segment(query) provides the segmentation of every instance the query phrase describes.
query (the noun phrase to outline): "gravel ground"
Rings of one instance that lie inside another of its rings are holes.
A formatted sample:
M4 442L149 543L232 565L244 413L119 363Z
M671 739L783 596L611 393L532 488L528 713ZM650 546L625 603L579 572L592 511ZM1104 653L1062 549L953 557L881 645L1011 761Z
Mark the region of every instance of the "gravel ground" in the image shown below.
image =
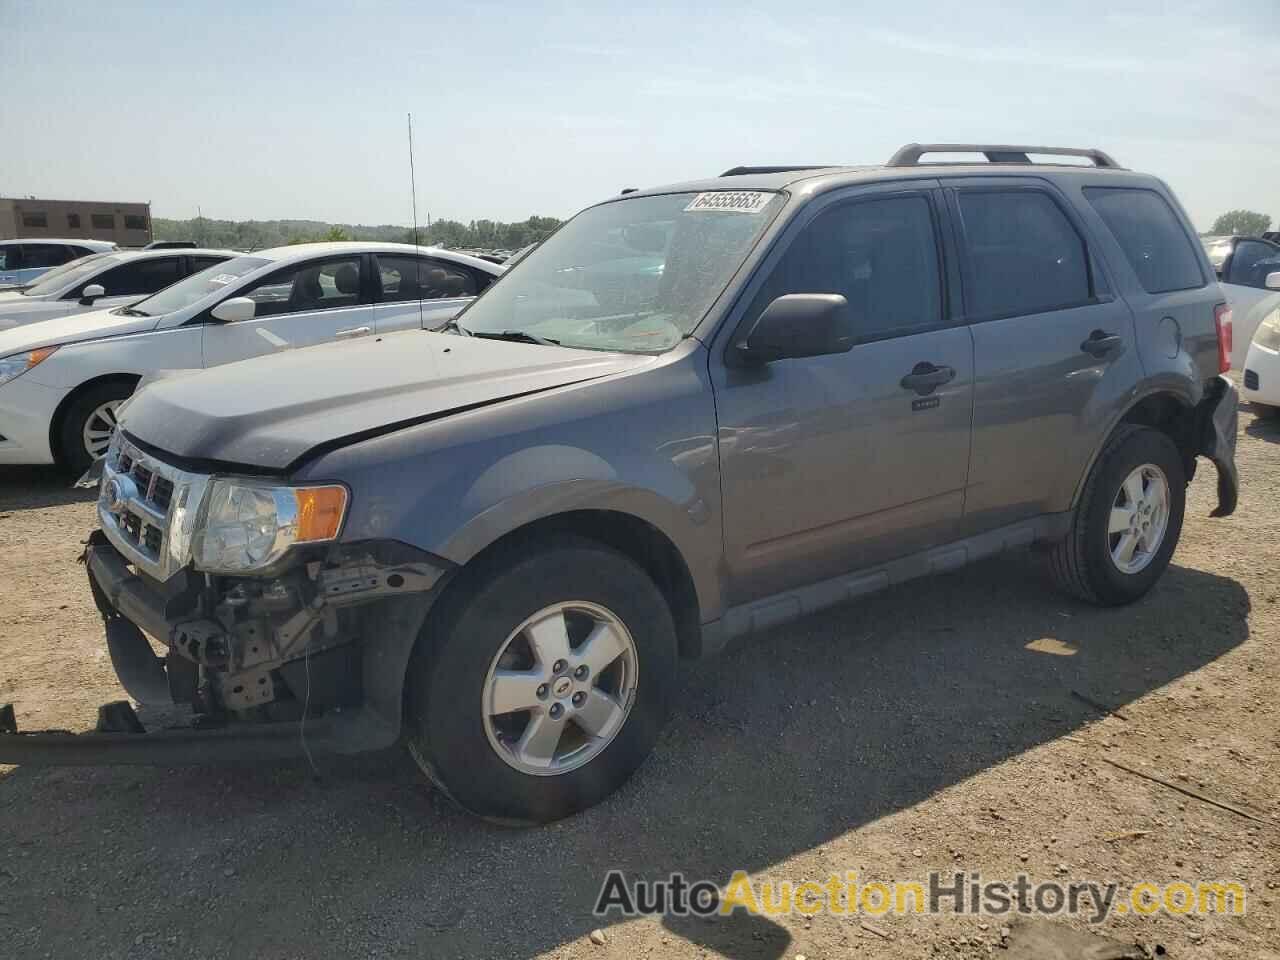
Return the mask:
M1000 956L1002 921L962 916L877 918L868 931L856 917L594 920L590 910L608 867L651 879L677 870L722 884L739 868L761 881L818 879L856 869L861 879L921 879L931 869L1116 880L1240 879L1251 894L1247 917L1113 916L1098 929L1120 940L1162 946L1169 957L1279 958L1280 847L1275 830L1105 764L1106 757L1223 800L1273 823L1279 821L1280 611L1280 427L1244 411L1240 420L1241 505L1233 518L1212 521L1213 470L1206 467L1192 485L1182 543L1166 576L1147 599L1125 610L1098 610L1060 598L1025 555L1008 555L932 581L918 582L778 630L686 672L674 717L655 754L619 795L584 815L541 829L516 831L487 826L451 809L398 750L356 761L322 761L319 778L303 765L241 770L0 768L0 956L24 957L795 957ZM49 471L0 469L1 701L13 700L24 727L87 728L99 703L119 697L77 554L92 523L92 503ZM1072 690L1122 712L1123 720L1076 698Z

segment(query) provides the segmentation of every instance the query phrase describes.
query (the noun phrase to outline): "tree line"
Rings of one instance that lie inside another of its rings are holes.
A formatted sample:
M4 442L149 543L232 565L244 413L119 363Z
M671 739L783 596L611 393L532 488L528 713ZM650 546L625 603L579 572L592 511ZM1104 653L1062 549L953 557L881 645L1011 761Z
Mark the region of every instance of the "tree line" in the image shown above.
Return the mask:
M1216 219L1210 232L1213 235L1259 236L1268 230L1272 222L1272 218L1268 215L1249 210L1239 209L1226 212Z
M199 217L181 220L152 217L153 238L157 240L193 240L205 247L234 249L248 251L305 242L353 240L414 243L414 228L400 225L374 225L340 224L310 220L266 220L233 221ZM446 219L420 225L417 234L419 243L457 249L514 250L544 239L563 222L555 217L531 216L527 220L511 223L489 220L474 220L467 223Z

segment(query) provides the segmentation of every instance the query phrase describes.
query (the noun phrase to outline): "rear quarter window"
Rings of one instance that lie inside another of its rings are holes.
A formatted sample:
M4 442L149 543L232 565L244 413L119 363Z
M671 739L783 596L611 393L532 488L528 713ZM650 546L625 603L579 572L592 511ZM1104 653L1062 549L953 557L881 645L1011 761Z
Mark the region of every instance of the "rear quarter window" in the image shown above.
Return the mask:
M1120 246L1146 292L1153 294L1198 288L1206 283L1192 242L1177 215L1164 198L1155 191L1137 188L1092 187L1084 189L1084 193Z

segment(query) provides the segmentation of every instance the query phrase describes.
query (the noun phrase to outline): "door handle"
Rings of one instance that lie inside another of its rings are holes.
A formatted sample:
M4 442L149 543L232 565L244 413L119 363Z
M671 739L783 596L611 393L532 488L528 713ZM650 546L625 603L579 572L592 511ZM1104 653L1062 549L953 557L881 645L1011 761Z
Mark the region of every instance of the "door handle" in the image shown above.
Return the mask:
M915 365L911 373L903 377L900 383L902 388L913 391L922 396L932 393L936 388L949 382L955 378L956 374L954 368L945 365L937 366L928 362L920 362Z
M372 332L371 326L360 326L337 331L334 335L334 339L345 338L351 338L366 335Z
M1095 330L1090 335L1080 346L1081 350L1095 357L1101 357L1121 346L1123 342L1120 336L1107 333L1101 330Z

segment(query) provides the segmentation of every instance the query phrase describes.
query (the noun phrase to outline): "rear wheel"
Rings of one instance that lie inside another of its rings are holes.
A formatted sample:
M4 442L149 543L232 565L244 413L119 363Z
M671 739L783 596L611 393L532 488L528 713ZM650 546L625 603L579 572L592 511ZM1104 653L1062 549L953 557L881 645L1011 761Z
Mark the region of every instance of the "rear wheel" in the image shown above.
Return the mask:
M1120 605L1139 599L1153 586L1168 565L1180 535L1185 505L1185 472L1179 451L1169 437L1155 429L1123 424L1111 438L1090 473L1068 535L1050 550L1050 568L1060 587L1088 601L1102 605Z
M134 391L135 385L132 381L114 380L98 384L75 395L63 414L58 433L58 455L61 462L72 472L81 473L89 467L95 459L105 454L116 426L117 410Z
M572 814L605 799L635 771L650 751L665 720L677 660L674 622L664 597L647 575L624 555L585 540L567 538L536 548L493 558L464 573L442 600L415 654L409 675L410 751L424 771L462 807L482 817L509 823L547 822Z

